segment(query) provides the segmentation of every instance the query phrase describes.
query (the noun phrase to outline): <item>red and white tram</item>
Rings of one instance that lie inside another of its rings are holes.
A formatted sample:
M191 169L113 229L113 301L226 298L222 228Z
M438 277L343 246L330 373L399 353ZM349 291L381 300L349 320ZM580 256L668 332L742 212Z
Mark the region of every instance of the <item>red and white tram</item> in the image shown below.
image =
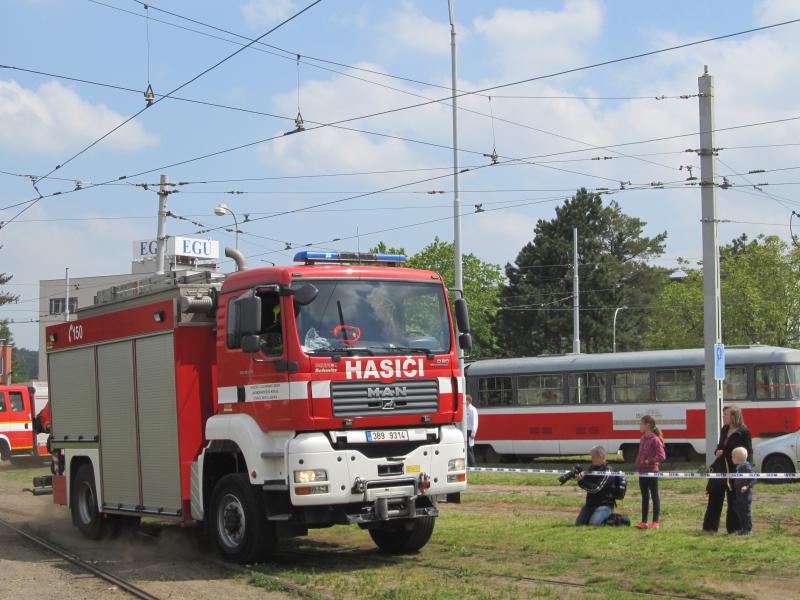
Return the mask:
M639 419L646 414L652 415L664 432L669 456L701 454L705 453L705 410L703 400L704 354L702 349L597 354L578 354L478 361L467 366L468 390L480 412L480 425L476 441L477 450L485 460L498 459L497 455L526 456L587 454L592 446L602 443L609 452L621 451L627 460L635 459L639 437ZM740 406L755 442L795 431L800 427L800 350L756 345L726 348L726 369L723 391L724 403Z

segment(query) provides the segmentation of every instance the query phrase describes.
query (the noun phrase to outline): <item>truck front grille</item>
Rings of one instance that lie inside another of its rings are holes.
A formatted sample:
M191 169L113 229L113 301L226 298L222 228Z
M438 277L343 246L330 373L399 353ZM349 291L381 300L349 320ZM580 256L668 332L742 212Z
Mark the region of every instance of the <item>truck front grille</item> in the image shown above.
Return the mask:
M389 384L378 382L363 382L336 381L331 383L331 394L333 406L333 415L337 417L355 417L385 415L434 413L438 411L438 382L435 378L421 380L399 380Z

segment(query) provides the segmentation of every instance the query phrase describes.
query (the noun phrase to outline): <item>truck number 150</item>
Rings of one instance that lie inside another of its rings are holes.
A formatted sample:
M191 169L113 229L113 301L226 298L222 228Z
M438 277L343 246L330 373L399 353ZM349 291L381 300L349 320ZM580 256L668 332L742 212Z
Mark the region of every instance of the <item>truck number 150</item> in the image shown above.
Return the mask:
M68 331L68 339L70 343L74 341L78 341L83 339L83 326L80 324L70 324Z

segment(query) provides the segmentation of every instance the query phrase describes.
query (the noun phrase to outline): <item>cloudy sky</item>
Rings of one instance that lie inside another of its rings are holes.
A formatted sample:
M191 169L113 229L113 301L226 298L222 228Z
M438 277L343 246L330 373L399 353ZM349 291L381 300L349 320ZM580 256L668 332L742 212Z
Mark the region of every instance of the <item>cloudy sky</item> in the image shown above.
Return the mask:
M242 52L175 93L184 100L165 99L67 163L75 154L145 107L142 91L150 84L161 95L186 82L310 3L298 0L194 1L160 0L146 10L135 0L6 0L0 30L0 220L9 221L23 208L30 208L0 230L0 271L15 275L8 290L20 295L20 303L0 308L0 317L18 320L12 327L18 345L36 348L38 318L38 280L61 277L66 266L74 277L130 272L131 241L155 237L157 198L153 190L130 184L156 183L161 172L184 184L168 200L172 212L209 227L232 226L230 219L212 216L220 201L253 221L241 226L240 247L253 261L290 262L295 247L364 249L381 240L414 253L437 236L452 240L451 106L424 102L446 98L450 83L450 40L446 0L325 0ZM647 234L668 231L668 250L660 264L674 267L679 256L696 260L701 256L700 189L686 184L690 167L699 175L698 135L631 144L698 132L698 98L696 81L707 64L716 81L716 127L724 128L798 117L800 23L563 75L548 75L605 61L799 18L800 4L792 0L669 0L556 0L500 1L456 0L460 91L468 92L533 78L538 80L458 98L460 164L473 168L461 176L464 250L501 265L512 260L531 237L537 218L553 218L554 208L579 187L611 189L625 212L647 221ZM789 221L800 176L798 159L800 120L719 131L719 172L735 185L718 193L722 243L744 232L777 234L789 240ZM193 234L199 226L171 218L168 234ZM289 136L299 107L307 130ZM208 235L233 246L233 234L220 229ZM43 175L64 164L34 189L28 175ZM502 164L486 167L495 148ZM346 198L391 187L391 192ZM314 126L344 120L338 128ZM664 182L666 189L652 189L651 182ZM70 193L24 202L61 191Z

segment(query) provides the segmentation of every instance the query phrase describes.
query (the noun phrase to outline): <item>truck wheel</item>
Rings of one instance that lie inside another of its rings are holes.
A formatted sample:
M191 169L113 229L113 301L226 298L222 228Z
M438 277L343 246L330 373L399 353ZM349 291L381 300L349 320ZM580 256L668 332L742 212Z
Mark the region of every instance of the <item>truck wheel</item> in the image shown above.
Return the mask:
M625 444L622 448L623 459L625 463L634 463L636 460L638 454L639 446L638 444Z
M771 473L795 473L795 468L790 458L780 454L775 454L770 456L769 456L763 461L762 472ZM765 479L764 482L773 484L778 483L790 482L793 480L769 479Z
M214 535L218 549L225 559L241 563L252 563L266 558L276 545L277 538L274 524L267 521L265 503L260 491L251 485L246 474L237 473L227 475L218 481L212 495L209 523Z
M78 469L72 482L71 503L71 510L73 522L85 537L98 541L106 532L106 523L103 515L98 508L96 489L92 464L84 463Z
M385 524L381 527L369 530L370 535L377 546L384 552L391 554L404 554L416 552L426 545L432 535L435 523L435 517L419 517L413 519L401 520Z

